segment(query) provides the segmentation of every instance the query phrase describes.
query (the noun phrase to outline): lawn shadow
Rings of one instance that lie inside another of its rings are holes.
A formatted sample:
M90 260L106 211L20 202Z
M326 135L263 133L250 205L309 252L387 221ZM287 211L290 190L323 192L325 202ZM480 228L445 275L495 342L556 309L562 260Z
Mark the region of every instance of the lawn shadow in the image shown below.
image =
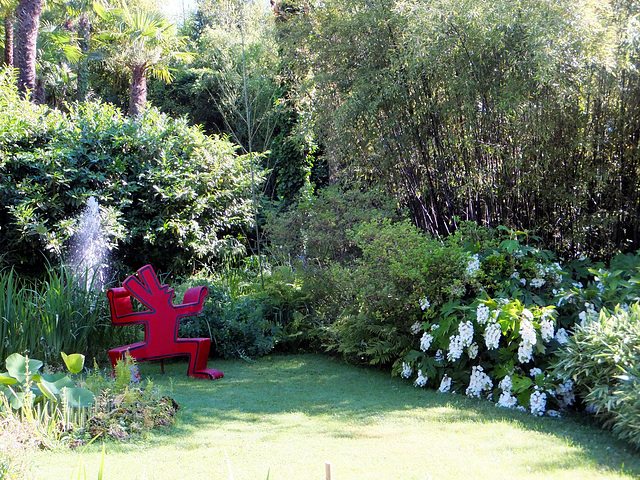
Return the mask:
M210 366L222 370L226 376L222 380L208 381L186 377L186 362L173 362L166 365L167 375L161 375L159 364L140 364L141 372L170 390L170 394L181 405L180 422L166 435L169 443L172 435L187 434L197 428L214 428L222 422L245 422L269 425L271 415L294 413L310 416L326 416L328 421L341 421L353 426L374 423L384 417L393 416L400 418L411 413L410 422L477 423L479 427L489 423L502 423L562 439L568 446L577 446L580 454L551 460L533 459L533 465L538 471L551 473L556 469L575 468L587 462L609 471L620 472L622 465L626 474L640 476L640 457L629 447L595 425L591 419L577 414L563 418L535 417L527 413L495 407L489 402L470 399L462 395L440 394L431 390L415 388L405 380L394 377L383 371L346 365L339 360L317 355L300 355L280 356L274 355L251 362L209 360Z

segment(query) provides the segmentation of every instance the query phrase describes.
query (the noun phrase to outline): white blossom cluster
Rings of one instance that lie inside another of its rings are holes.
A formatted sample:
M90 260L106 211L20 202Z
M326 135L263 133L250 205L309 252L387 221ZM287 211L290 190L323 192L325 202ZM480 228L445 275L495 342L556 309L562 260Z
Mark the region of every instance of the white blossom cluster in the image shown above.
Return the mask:
M473 341L473 337L474 331L473 324L470 320L465 322L461 322L458 327L460 339L464 347L469 347Z
M489 319L490 310L488 306L482 303L477 307L476 312L476 316L477 322L481 325L483 325L487 323Z
M470 359L472 360L476 358L479 352L479 347L477 343L472 343L467 349L467 353Z
M401 376L404 378L408 378L410 377L412 373L412 369L410 365L405 362L403 362Z
M529 310L525 308L523 311L523 318L521 320L519 333L521 337L521 342L518 349L518 358L521 363L527 363L532 360L533 348L537 341L536 332L532 321L533 316Z
M517 407L517 398L512 395L511 391L513 386L512 381L510 375L506 375L500 382L498 386L502 391L498 401L496 405L502 407L508 408L512 408Z
M425 331L421 338L420 345L420 350L424 352L425 352L429 349L434 338L432 335Z
M565 408L569 406L574 404L575 400L575 394L573 388L574 384L572 380L568 380L563 383L558 385L555 392L555 395L558 401L560 408Z
M496 323L491 323L493 324L488 325L485 331L484 336L486 345L489 350L498 349L500 339L502 334L500 325Z
M540 324L541 328L541 336L543 341L547 342L554 338L555 334L553 320L547 317L546 317L541 320Z
M449 350L447 354L447 361L454 361L460 358L463 352L464 345L459 335L455 335L450 337Z
M416 335L419 334L422 329L422 325L420 322L417 321L411 326L411 330L412 334Z
M531 279L530 286L533 288L540 288L546 284L546 280L542 278L536 278L538 277Z
M530 410L533 415L541 416L545 413L546 407L546 397L547 399L546 393L539 391L536 385L536 389L533 393L530 398Z
M466 271L466 275L471 278L475 277L480 268L480 264L479 255L477 254L473 254L475 255L471 256L467 265Z
M446 393L450 391L452 380L449 376L445 374L442 379L438 391L442 393Z
M473 366L469 385L466 390L466 395L470 397L480 397L482 392L485 390L489 390L493 387L493 383L490 378L483 370L483 366Z
M555 337L557 341L561 344L563 344L567 343L569 339L569 335L568 334L564 328L560 328L556 333Z
M427 384L428 378L425 374L423 374L422 370L418 370L418 375L415 381L414 382L414 386L419 387L423 387Z
M591 320L594 316L597 316L597 312L594 305L588 302L585 302L584 306L585 308L586 309L579 314L579 318L581 323L581 326L584 326L587 321L587 320Z
M419 300L419 301L421 309L424 311L430 308L431 304L430 303L426 297L423 298Z
M542 374L542 370L540 368L534 367L536 368L532 368L529 372L529 375L534 378L538 375L541 374Z

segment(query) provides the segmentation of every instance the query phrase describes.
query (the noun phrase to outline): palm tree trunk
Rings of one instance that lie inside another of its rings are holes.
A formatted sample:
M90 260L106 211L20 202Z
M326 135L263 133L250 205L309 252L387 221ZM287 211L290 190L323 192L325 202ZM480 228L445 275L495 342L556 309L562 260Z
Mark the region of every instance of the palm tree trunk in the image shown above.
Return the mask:
M146 70L146 65L134 65L131 67L132 75L130 89L129 116L134 118L140 115L143 110L146 103L147 95Z
M4 29L5 33L4 46L4 57L3 61L6 66L13 66L13 54L14 42L13 38L14 36L14 12L10 11L12 12L7 12L4 18Z
M80 49L83 55L78 68L78 76L77 99L80 103L86 101L89 89L88 84L88 63L87 56L89 52L90 44L90 22L88 14L85 11L81 16L78 23L78 32Z
M17 23L15 60L15 64L18 69L18 90L24 95L34 90L36 77L36 55L37 51L36 46L40 16L42 12L42 0L19 0L18 6L16 10Z

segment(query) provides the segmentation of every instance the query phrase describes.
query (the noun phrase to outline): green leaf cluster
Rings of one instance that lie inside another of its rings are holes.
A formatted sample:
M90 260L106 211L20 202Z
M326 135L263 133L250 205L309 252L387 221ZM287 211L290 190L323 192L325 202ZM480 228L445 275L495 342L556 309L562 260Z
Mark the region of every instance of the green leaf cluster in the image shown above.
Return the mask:
M96 103L82 104L66 114L31 105L18 98L10 74L6 70L0 78L0 184L0 246L4 252L3 261L26 270L41 268L43 255L53 260L64 255L69 240L79 227L77 219L87 199L93 195L101 206L102 224L114 250L114 257L128 267L151 262L156 268L178 272L192 268L195 263L215 260L238 246L242 231L252 223L251 158L237 155L234 145L225 140L204 135L200 129L188 126L184 119L173 120L151 108L135 120L125 117L113 106ZM258 170L252 180L259 183L262 178Z
M12 409L17 410L25 408L31 409L35 404L51 402L55 405L63 404L73 408L89 407L94 401L94 394L86 389L77 387L73 381L63 373L51 374L39 373L44 363L15 353L8 357L5 361L7 372L0 374L0 392L7 400ZM84 368L84 355L78 354L67 355L62 353L63 360L71 373L79 373Z

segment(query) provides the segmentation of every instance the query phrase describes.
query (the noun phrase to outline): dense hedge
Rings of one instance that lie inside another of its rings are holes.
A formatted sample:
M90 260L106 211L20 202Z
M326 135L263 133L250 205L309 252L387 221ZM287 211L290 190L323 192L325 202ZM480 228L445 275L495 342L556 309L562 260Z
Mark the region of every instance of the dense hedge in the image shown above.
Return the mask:
M184 119L174 120L150 108L138 119L125 118L117 108L107 104L91 103L71 107L67 113L34 106L18 97L9 70L0 74L0 248L5 263L27 270L40 270L44 258L55 260L65 253L70 238L78 228L78 217L89 197L96 197L101 207L102 220L117 259L131 270L149 261L159 270L188 271L201 261L208 261L241 248L239 237L252 220L251 168L248 157L236 155L234 145L226 140L204 135L198 127L189 127ZM254 178L262 180L258 171Z

